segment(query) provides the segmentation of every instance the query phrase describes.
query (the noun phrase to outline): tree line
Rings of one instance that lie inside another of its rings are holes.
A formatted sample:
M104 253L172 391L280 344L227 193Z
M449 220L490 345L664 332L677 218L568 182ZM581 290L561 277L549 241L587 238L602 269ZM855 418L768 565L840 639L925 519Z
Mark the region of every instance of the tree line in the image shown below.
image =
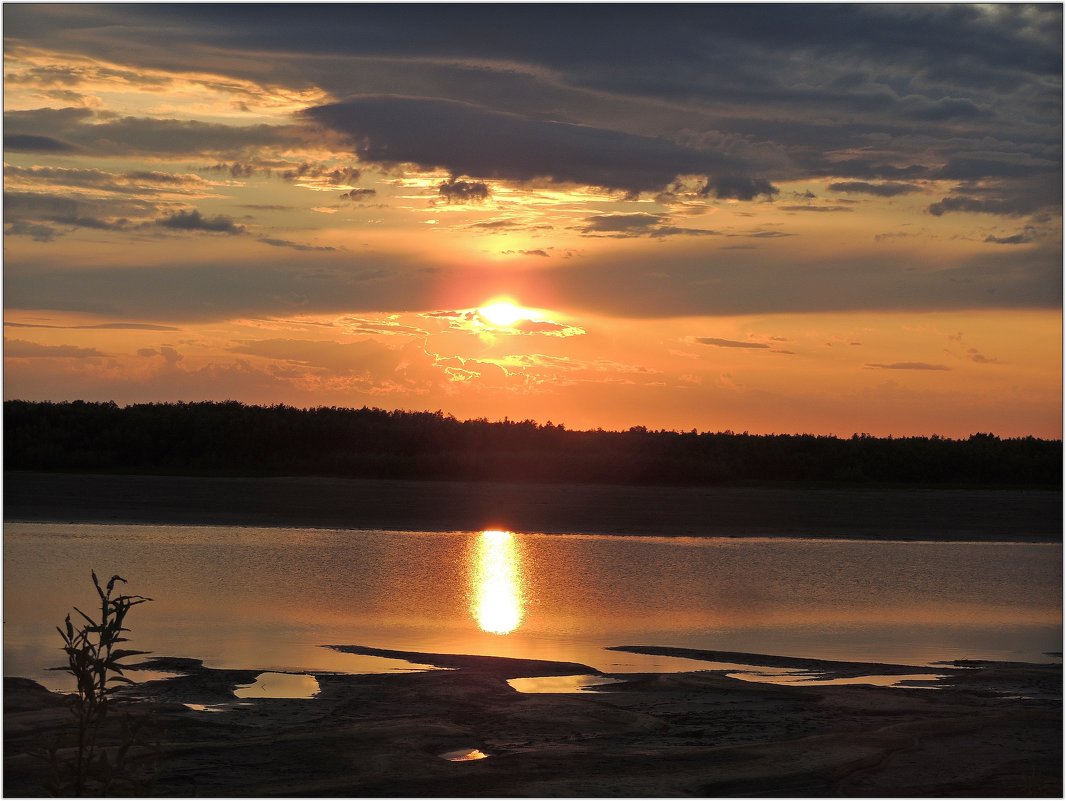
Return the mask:
M256 406L237 402L151 403L121 407L113 402L33 402L14 400L4 402L4 462L7 470L244 475L312 475L366 478L581 483L699 485L777 482L911 485L1060 487L1062 482L1062 441L1030 437L1003 439L984 432L962 439L931 437L878 438L861 433L848 437L655 430L637 426L626 431L573 431L559 425L520 421L458 420L442 413L393 411L371 408Z

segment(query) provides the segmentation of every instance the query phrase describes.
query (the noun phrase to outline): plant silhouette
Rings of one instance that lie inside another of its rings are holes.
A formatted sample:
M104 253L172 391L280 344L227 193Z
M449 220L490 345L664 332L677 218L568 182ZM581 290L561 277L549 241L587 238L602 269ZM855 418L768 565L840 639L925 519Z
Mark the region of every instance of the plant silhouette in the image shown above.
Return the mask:
M133 718L127 714L122 717L120 743L108 749L100 743L101 728L107 718L113 695L121 683L134 683L122 674L125 667L119 660L149 652L117 647L128 641L125 620L132 607L152 599L137 595L114 594L116 582L127 583L121 576L114 575L103 588L93 570L92 580L100 601L100 612L98 621L75 606L74 611L84 619L77 626L67 614L63 627L58 627L68 664L54 669L70 673L76 680L77 688L71 706L77 725L77 746L73 762L60 760L58 739L47 754L53 770L52 791L60 795L105 795L120 783L133 784L128 772L128 758L141 730L147 721L147 717Z

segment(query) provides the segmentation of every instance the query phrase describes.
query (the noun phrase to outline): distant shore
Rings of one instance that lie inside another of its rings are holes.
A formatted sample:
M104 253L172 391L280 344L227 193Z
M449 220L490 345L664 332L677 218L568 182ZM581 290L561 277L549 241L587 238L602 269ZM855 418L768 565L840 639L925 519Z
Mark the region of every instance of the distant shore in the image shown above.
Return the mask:
M4 479L4 521L259 526L444 531L502 528L523 532L674 536L777 536L959 541L1062 541L1062 491L1001 489L993 490L618 486L374 480L300 477L240 478L6 472Z

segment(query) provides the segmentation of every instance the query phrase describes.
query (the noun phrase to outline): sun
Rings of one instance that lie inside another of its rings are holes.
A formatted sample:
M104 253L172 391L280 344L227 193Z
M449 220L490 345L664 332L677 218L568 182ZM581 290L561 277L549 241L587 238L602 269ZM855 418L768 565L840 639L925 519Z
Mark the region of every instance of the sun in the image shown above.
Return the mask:
M478 315L486 321L495 326L502 327L509 327L528 315L528 310L524 309L507 299L494 300L478 309Z

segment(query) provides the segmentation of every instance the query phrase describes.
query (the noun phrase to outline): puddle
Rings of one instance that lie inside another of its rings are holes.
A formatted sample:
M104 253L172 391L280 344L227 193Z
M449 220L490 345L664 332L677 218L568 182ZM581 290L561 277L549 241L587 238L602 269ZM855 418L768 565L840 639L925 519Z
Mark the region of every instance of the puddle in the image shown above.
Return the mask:
M461 762L478 760L483 759L489 756L478 749L473 749L466 748L445 752L438 755L441 758L453 762Z
M570 675L568 676L555 676L509 679L508 684L517 691L524 693L577 693L601 685L617 683L622 680L592 675Z
M238 686L234 691L234 695L239 698L306 699L312 698L318 693L320 688L317 679L313 676L302 674L294 674L270 672L260 673L253 684Z
M222 702L224 703L207 704L191 703L184 703L182 705L191 711L209 713L218 713L251 706L249 702L241 703Z
M130 669L121 674L138 684L153 681L167 679L183 676L188 674L178 672L146 669L146 670L136 669L138 670Z
M122 684L116 684L112 686L121 687L125 692L129 692L137 685L152 681L175 678L188 675L184 673L158 670L143 670L127 669L121 674L132 681L134 685ZM41 684L51 691L65 694L77 692L77 684L75 678L64 671L54 671L40 680Z
M191 711L217 713L226 711L229 707L227 704L207 704L185 703L184 706Z
M785 673L744 672L726 674L733 678L753 682L797 686L829 686L860 685L890 687L902 687L922 689L937 689L940 681L946 677L942 674L913 674L875 675L841 678L819 678L819 674L792 671Z

